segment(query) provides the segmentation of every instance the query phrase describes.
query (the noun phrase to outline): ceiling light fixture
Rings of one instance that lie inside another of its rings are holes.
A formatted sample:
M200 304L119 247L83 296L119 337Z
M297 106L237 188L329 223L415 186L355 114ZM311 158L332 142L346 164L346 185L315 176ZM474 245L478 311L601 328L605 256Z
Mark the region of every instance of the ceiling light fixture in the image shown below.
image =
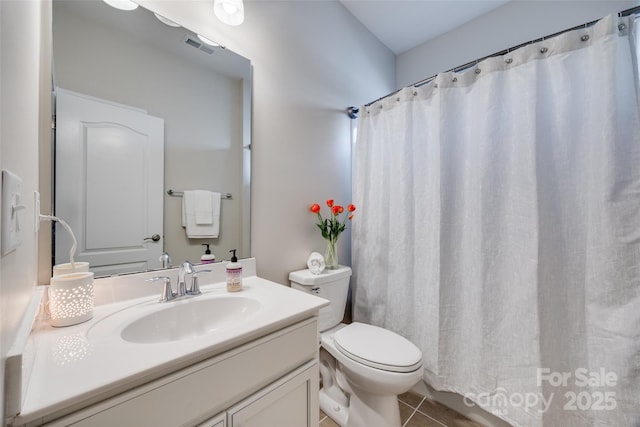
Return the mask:
M228 25L236 26L242 24L244 20L244 6L242 0L214 0L214 13L219 20Z
M103 0L104 2L110 6L121 10L130 11L135 10L138 6L138 4L130 0Z
M155 17L160 21L165 24L172 27L180 27L180 25L173 21L159 14L154 12Z

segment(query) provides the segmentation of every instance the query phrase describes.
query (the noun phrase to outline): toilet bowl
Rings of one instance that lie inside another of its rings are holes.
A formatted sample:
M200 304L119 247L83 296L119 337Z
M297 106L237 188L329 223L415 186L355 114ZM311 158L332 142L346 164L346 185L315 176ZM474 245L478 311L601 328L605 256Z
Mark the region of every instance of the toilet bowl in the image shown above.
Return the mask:
M321 309L318 322L320 333L320 370L322 382L320 393L320 408L341 427L401 427L397 395L406 392L422 378L422 354L416 346L402 336L383 328L356 322L348 325L340 323L345 309L351 268L342 266L335 270L328 270L319 275L314 275L308 269L290 273L291 287L329 299L330 305Z

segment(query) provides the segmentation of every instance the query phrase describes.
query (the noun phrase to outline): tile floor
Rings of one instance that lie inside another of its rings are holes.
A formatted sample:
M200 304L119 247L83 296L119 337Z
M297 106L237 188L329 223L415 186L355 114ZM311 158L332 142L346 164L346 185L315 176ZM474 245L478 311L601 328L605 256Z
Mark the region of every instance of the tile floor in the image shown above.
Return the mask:
M408 392L399 396L399 401L401 421L403 427L482 427L482 425L471 420L453 410L413 392ZM334 421L320 410L320 427L339 427ZM387 427L385 426L369 426L372 427Z

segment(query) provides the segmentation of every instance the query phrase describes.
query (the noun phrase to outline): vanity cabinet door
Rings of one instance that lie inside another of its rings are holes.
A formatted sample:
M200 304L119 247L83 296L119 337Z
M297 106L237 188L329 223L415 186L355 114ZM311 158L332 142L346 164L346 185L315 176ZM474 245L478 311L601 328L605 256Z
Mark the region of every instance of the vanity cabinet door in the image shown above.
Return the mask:
M293 372L261 390L228 410L228 427L318 427L318 365L315 360L304 365Z

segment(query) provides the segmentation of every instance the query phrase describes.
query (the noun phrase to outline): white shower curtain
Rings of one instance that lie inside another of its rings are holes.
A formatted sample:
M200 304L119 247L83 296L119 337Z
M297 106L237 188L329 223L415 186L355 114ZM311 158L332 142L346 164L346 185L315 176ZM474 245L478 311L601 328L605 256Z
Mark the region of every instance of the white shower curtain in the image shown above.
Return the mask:
M482 62L464 73L443 73L427 86L407 89L361 110L354 165L354 201L360 212L353 223L354 319L385 327L411 339L424 354L425 380L435 388L461 393L469 405L476 404L517 426L640 426L640 134L635 51L632 35L632 19L610 16L591 27L567 33Z

